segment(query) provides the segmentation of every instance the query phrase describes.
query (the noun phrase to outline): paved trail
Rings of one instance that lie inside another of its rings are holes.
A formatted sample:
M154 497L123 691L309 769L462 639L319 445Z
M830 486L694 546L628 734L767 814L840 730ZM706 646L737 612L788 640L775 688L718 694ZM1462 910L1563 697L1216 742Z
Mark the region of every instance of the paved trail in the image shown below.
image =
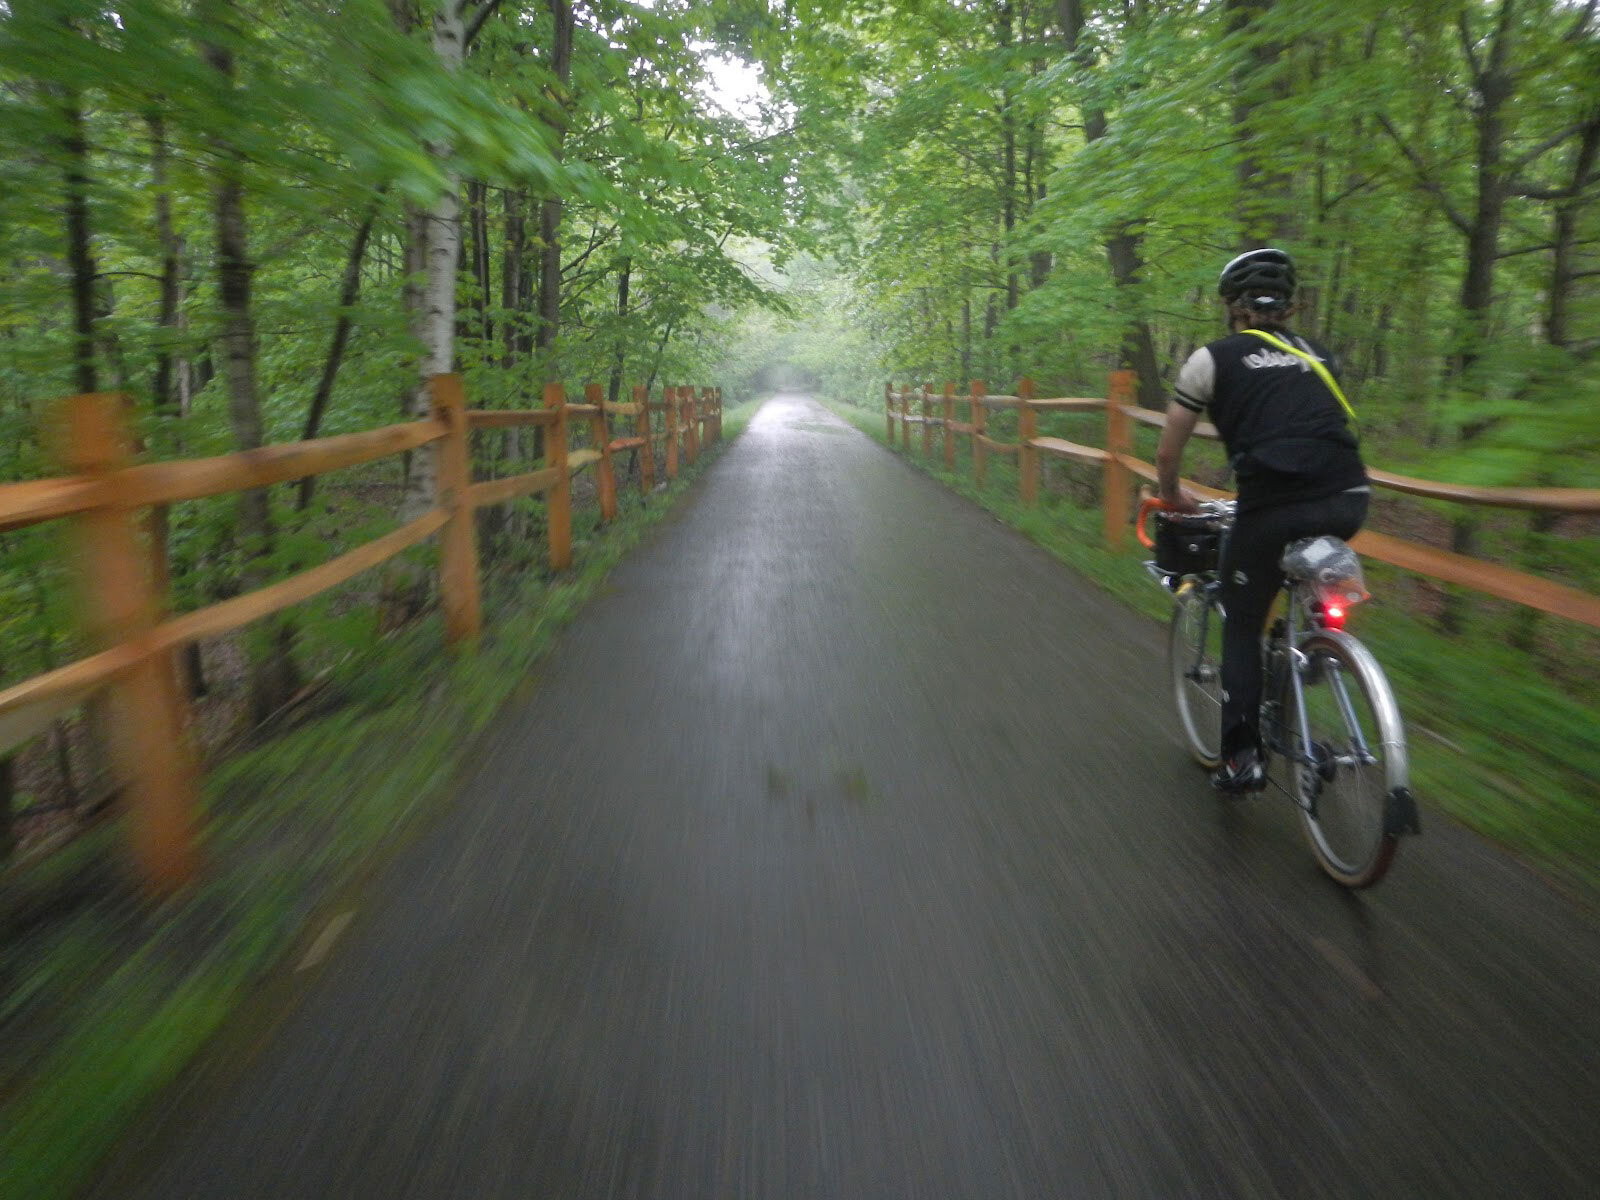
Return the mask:
M1558 1196L1600 1195L1600 932L1527 874L1433 816L1377 892L1351 898L1318 875L1286 804L1216 801L1170 731L1160 631L805 399L775 399L568 633L444 820L407 852L369 896L302 1003L236 1080L186 1104L182 1126L115 1184L119 1198L816 1198Z

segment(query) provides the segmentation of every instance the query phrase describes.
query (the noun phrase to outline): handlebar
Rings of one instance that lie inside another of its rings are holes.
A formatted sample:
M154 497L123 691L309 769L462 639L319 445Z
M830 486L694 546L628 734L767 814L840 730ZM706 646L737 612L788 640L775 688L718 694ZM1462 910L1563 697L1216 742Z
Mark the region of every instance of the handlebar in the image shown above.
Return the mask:
M1146 498L1141 504L1135 522L1138 539L1145 548L1154 550L1155 542L1146 532L1145 525L1148 514L1153 511L1179 512L1176 507L1165 502L1158 497L1152 496ZM1202 500L1197 504L1196 514L1231 520L1236 510L1236 502L1231 500Z
M1154 549L1155 544L1152 538L1146 533L1145 524L1148 514L1153 511L1176 511L1173 506L1167 503L1158 497L1152 496L1146 498L1141 504L1135 522L1136 531L1139 542L1147 549Z

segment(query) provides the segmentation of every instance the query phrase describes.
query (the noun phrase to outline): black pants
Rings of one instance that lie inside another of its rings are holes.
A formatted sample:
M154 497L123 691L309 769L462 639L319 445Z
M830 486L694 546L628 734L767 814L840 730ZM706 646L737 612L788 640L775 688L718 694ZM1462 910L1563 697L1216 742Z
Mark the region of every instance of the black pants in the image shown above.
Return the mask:
M1347 492L1326 498L1258 509L1239 514L1220 559L1224 609L1222 683L1224 691L1221 746L1224 757L1247 746L1259 745L1258 713L1262 697L1261 637L1266 619L1284 576L1279 565L1285 545L1297 539L1322 535L1351 539L1360 528L1368 512L1369 492Z

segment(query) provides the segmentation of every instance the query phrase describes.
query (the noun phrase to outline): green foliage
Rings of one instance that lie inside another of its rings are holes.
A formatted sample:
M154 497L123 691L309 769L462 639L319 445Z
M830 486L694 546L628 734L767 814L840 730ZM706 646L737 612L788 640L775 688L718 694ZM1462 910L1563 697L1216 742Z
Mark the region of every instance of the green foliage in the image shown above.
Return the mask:
M1586 475L1600 417L1582 403L1600 342L1600 294L1593 255L1600 242L1600 179L1580 154L1600 72L1600 32L1586 9L1549 0L1520 5L1319 0L1246 6L1088 4L1076 54L1068 51L1061 5L1037 4L940 6L902 0L885 4L800 6L783 91L805 122L830 129L847 209L826 235L850 252L834 256L849 299L825 320L873 331L884 353L876 376L1009 379L1028 373L1047 389L1101 388L1129 330L1147 329L1157 369L1169 379L1178 361L1222 328L1214 290L1217 266L1244 241L1282 241L1299 259L1305 286L1299 326L1333 345L1354 395L1396 433L1424 431L1441 469L1509 483ZM1461 308L1471 244L1456 224L1478 211L1480 76L1498 43L1507 95L1498 150L1509 182L1485 327L1466 342ZM1563 209L1575 220L1564 351L1550 347L1553 221ZM1132 274L1114 269L1107 249L1119 234L1131 238ZM1459 462L1441 455L1459 441L1470 451Z
M495 6L457 71L441 62L426 15L378 0L330 6L281 5L265 0L134 0L113 10L78 0L37 0L0 11L0 481L56 474L44 424L57 396L77 389L67 197L81 190L87 209L97 387L130 395L129 418L146 458L200 457L238 449L236 415L225 384L216 222L218 184L240 184L251 279L252 365L265 441L301 438L342 320L349 336L317 427L322 436L373 428L399 419L415 391L421 359L413 232L417 215L460 186L463 242L455 355L476 407L529 407L548 377L633 384L710 383L744 309L783 307L744 250L755 238L778 263L812 237L790 221L807 202L795 179L798 151L775 108L765 129L718 111L707 89L702 47L753 61L773 52L763 6L603 3L581 8L567 83L553 72L549 6L532 0ZM244 545L231 496L174 506L167 527L172 607L183 612L239 591L247 570L266 580L312 565L392 527L401 494L398 460L321 482L310 510L300 513L294 487L273 489L271 547ZM76 654L59 527L0 535L0 686ZM321 601L304 610L298 648L312 671L374 636L373 622ZM539 347L540 214L559 201L559 325ZM342 301L343 279L359 227L371 220L354 303ZM483 438L479 470L525 470L508 461ZM207 60L208 46L233 56L228 81ZM176 311L163 309L163 276L175 268Z

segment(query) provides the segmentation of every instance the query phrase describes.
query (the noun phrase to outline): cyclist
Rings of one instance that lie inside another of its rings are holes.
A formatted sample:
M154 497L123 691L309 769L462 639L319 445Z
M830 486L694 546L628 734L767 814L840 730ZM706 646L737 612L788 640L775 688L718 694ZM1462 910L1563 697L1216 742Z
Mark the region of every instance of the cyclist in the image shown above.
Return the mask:
M1218 286L1232 334L1197 349L1180 370L1156 457L1161 500L1179 511L1195 511L1195 500L1179 483L1183 450L1202 413L1208 414L1222 438L1238 488L1237 516L1220 563L1223 612L1221 763L1213 774L1213 785L1226 792L1256 791L1266 785L1258 722L1262 688L1261 637L1269 610L1283 579L1279 563L1285 546L1296 539L1321 535L1352 538L1366 517L1371 493L1348 406L1333 377L1330 355L1316 343L1290 332L1285 323L1293 315L1296 273L1288 253L1262 247L1237 256L1222 269Z

